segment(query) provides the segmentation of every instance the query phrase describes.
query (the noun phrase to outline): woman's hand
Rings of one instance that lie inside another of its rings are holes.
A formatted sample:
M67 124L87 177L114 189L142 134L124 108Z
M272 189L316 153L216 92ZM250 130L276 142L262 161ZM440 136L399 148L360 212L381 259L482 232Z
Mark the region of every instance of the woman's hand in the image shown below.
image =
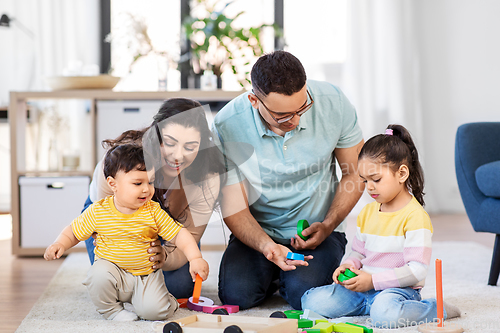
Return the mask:
M162 268L166 260L166 253L165 249L161 246L161 244L160 240L156 240L151 242L151 246L148 250L148 254L152 254L149 259L152 262L155 264L151 267L155 270L157 269Z

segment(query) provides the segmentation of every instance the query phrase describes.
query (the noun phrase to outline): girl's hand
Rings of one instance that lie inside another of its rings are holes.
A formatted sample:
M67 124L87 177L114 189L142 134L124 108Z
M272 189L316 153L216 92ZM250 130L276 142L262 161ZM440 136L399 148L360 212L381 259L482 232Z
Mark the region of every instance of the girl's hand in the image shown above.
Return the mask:
M374 288L372 279L372 275L363 271L353 268L349 268L353 273L357 274L357 276L343 282L342 285L346 288L352 291L359 292L365 292L373 289Z
M161 246L161 244L160 240L156 240L151 242L151 246L148 250L148 254L151 254L149 260L155 264L152 266L153 270L159 269L159 268L163 267L164 264L166 260L166 253L165 249Z
M208 278L209 270L209 266L207 262L202 258L198 258L191 260L189 263L189 270L194 283L196 278L196 274L199 274L203 281L204 281Z
M332 277L335 283L338 284L343 284L338 281L338 276L342 273L347 269L349 268L352 272L355 267L351 265L346 263L339 266L334 272Z
M65 249L63 245L59 243L55 242L57 243L54 243L48 247L47 248L44 254L44 256L45 260L49 261L51 260L58 259L62 256L65 251Z

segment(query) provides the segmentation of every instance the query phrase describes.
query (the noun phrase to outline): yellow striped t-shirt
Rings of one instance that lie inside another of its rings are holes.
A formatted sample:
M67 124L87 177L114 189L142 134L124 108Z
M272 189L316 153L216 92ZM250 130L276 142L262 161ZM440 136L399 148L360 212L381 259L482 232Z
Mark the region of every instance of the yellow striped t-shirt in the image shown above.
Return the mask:
M72 221L72 230L78 240L83 241L89 238L94 232L98 233L96 241L95 256L111 261L121 268L135 275L145 275L153 272L152 266L153 262L149 261L150 256L147 252L151 242L158 239L158 235L168 241L172 240L183 227L171 218L166 212L162 210L158 203L150 200L132 214L124 214L118 211L114 205L113 196L109 196L92 204L78 217Z

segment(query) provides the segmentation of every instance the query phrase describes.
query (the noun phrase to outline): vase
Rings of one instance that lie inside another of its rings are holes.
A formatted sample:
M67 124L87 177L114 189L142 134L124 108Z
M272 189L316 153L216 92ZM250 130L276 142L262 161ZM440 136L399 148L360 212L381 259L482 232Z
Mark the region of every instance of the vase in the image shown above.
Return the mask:
M51 171L59 171L59 152L57 142L55 138L50 140L49 146L48 157L48 170Z
M166 91L167 89L167 80L169 65L168 57L165 55L161 55L161 54L156 56L157 61L158 77L158 91Z

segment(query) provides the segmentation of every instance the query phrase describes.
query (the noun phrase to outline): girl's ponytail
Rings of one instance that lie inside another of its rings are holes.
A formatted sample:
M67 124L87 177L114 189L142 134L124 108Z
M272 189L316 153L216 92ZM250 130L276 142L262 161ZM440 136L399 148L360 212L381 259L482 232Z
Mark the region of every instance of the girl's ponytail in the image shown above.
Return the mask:
M419 203L424 207L425 203L423 197L425 193L423 192L424 184L424 179L423 170L419 161L419 157L418 152L410 134L408 130L404 127L400 125L391 124L387 128L393 130L393 136L397 137L403 141L407 146L409 151L409 155L407 161L410 173L408 180L409 189L410 189L413 195Z
M406 128L400 125L391 124L387 128L386 133L377 135L369 139L364 145L359 154L358 158L367 157L380 162L390 164L396 171L403 164L408 166L410 175L406 182L408 189L423 207L425 203L423 197L424 180L423 171L419 159L418 152L412 139L410 134Z

